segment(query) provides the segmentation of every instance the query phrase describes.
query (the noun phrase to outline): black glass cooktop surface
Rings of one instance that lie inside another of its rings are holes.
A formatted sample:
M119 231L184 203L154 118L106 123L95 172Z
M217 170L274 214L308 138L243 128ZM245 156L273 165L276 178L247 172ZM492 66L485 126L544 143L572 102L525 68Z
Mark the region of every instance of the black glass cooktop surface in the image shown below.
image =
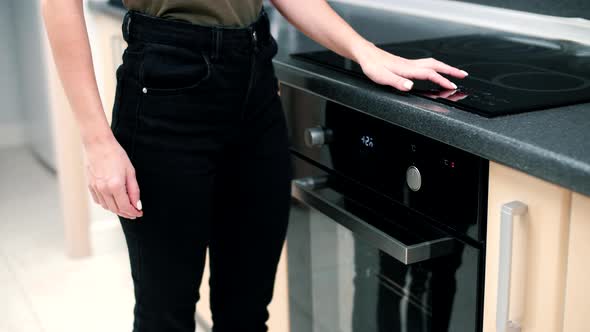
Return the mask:
M469 72L469 76L463 79L449 78L458 85L458 90L445 90L430 82L416 80L411 93L451 105L487 117L491 117L532 111L586 102L590 102L590 46L568 42L516 36L486 35L466 35L400 43L382 44L378 46L394 54L412 59L432 57ZM293 54L293 56L318 64L349 73L368 79L363 73L359 65L330 51L321 51Z

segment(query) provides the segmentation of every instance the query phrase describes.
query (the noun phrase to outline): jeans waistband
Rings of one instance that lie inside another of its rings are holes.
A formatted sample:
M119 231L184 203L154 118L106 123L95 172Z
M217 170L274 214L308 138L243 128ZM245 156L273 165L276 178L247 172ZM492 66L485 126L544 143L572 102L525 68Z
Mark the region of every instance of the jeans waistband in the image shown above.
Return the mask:
M258 45L269 43L272 37L270 31L270 23L267 14L263 8L255 21L244 27L206 26L178 20L163 18L146 14L133 10L128 10L123 18L122 28L123 38L129 43L136 41L150 42L198 49L210 52L212 61L225 49L231 50L237 48L255 50Z

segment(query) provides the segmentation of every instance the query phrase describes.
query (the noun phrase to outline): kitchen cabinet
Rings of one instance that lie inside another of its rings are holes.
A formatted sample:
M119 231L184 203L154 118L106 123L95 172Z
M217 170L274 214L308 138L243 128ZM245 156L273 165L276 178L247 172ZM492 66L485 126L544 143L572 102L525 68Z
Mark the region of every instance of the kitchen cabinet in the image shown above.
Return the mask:
M512 331L497 328L498 305L502 306L502 298L507 298L509 320L521 326L523 332L556 332L562 330L566 276L571 277L573 283L583 283L577 277L566 274L567 263L571 194L569 190L499 164L490 161L489 178L489 195L484 302L483 332L502 331ZM513 240L506 238L506 232L501 232L502 210L506 213L503 221L512 222ZM507 251L512 261L507 270L502 269L500 265L500 247ZM505 205L513 201L521 202L526 209L520 216L509 217L510 207L516 208L520 205ZM578 324L579 310L589 311L587 308L581 308L566 315L571 318L571 325ZM577 240L575 246L588 246L582 239L583 235L573 235ZM502 291L502 281L510 280L507 293ZM577 220L578 228L584 226L583 220ZM498 276L502 271L508 271L509 275ZM571 297L571 303L582 300ZM575 260L583 260L582 253ZM570 291L576 292L574 285ZM581 211L574 216L585 213Z
M588 263L588 258L590 251L590 197L574 193L572 199L570 218L570 230L568 251L567 271L563 332L584 332L589 330L590 314L590 266Z

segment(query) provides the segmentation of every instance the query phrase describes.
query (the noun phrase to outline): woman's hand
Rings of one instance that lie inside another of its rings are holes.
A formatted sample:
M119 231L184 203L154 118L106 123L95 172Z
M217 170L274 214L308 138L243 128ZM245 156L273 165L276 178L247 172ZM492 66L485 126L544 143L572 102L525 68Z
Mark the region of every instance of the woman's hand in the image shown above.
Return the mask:
M446 89L454 89L458 87L438 73L443 73L458 78L464 78L468 73L431 58L412 60L406 59L389 53L377 47L362 37L333 10L326 0L270 0L282 16L309 37L325 47L339 54L360 64L364 73L372 80L377 83L392 86L403 91L409 91L413 85L412 79L430 80Z
M88 181L88 187L95 202L111 212L129 219L133 219L143 216L139 199L139 188L135 174L135 170L130 161L125 151L114 138L108 142L105 142L87 147L86 160L85 159Z
M456 78L463 78L468 75L466 72L451 66L432 58L428 58L413 60L407 59L394 55L379 48L372 43L366 42L359 49L355 56L355 60L362 68L365 75L378 84L389 85L401 91L409 91L413 85L412 79L429 80L437 84L446 89L455 90L457 86L439 73L443 73Z

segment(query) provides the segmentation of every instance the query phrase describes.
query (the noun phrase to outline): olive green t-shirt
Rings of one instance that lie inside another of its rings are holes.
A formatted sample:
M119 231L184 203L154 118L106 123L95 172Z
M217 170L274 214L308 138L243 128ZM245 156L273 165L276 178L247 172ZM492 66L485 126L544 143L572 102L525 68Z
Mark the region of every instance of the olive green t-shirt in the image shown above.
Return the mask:
M182 20L201 25L214 26L212 25L238 27L248 25L256 19L262 7L263 0L123 0L124 6L128 9L136 10L151 15L166 18L170 18Z

